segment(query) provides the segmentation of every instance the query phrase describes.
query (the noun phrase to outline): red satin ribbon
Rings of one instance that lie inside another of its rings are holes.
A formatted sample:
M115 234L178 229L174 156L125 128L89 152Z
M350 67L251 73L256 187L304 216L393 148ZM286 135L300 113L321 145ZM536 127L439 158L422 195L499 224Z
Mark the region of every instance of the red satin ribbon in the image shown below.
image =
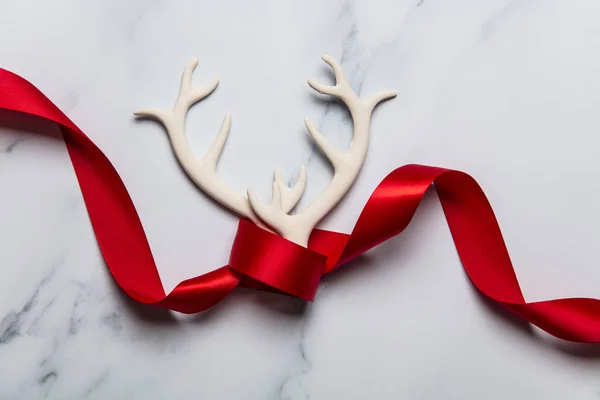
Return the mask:
M485 295L556 337L577 342L600 342L600 299L571 298L529 303L525 302L494 214L482 190L473 178L463 172L421 165L406 165L391 172L379 185L369 199L350 235L320 230L315 230L306 249L259 228L245 220L241 220L231 253L229 265L204 275L183 281L169 295L165 294L150 248L135 208L119 175L102 151L40 91L24 79L8 71L0 69L0 108L36 116L59 123L98 242L108 267L119 286L131 297L141 303L150 304L185 313L196 313L215 305L237 286L241 286L284 293L307 300L313 300L321 276L404 230L409 223L427 189L434 183L461 261L473 284Z

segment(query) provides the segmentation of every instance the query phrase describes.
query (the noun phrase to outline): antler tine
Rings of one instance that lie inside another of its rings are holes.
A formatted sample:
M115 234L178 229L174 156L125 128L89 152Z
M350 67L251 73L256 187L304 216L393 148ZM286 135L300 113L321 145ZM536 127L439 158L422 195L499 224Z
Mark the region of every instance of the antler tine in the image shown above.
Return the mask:
M192 89L192 74L197 65L198 60L194 59L187 64L183 72L179 92L173 110L157 109L151 108L139 109L133 113L137 116L148 117L156 119L164 125L171 123L178 118L185 117L188 108L197 102L203 99L209 95L215 90L219 83L219 79L215 77L209 81L202 89Z
M308 118L304 118L305 125L311 136L321 150L327 157L330 161L334 168L341 168L344 161L346 161L347 155L341 151L332 146L327 140Z
M231 113L228 112L225 116L218 134L214 141L205 155L201 158L201 163L205 163L216 173L216 167L221 155L229 134L231 123Z
M323 61L330 65L335 75L336 83L334 86L326 85L315 82L313 79L309 78L307 82L313 89L322 94L326 94L339 97L341 89L348 84L346 76L341 67L332 57L326 55L322 57Z
M261 219L271 227L275 228L280 224L277 222L289 217L289 212L296 206L305 190L306 184L306 169L302 165L299 174L299 175L293 187L290 188L283 180L280 169L276 168L274 172L274 179L272 187L272 199L269 205L262 203L251 188L247 188L247 196L251 206L255 213L259 215ZM276 231L286 238L287 236L279 231Z
M272 189L272 199L270 204L267 204L260 201L251 187L247 189L247 197L252 208L262 221L263 221L270 227L276 230L276 232L287 239L292 240L283 229L285 219L293 217L284 212L281 199L281 190L280 186L277 182L273 182Z
M228 136L231 123L231 114L226 114L218 134L206 154L199 161L189 147L185 132L185 124L188 111L191 106L211 94L217 87L219 80L214 78L201 88L195 89L192 85L192 76L198 60L192 60L185 68L182 75L180 89L174 106L171 110L159 109L144 109L136 111L135 115L155 118L164 125L171 143L174 152L179 163L190 178L202 191L239 215L248 218L261 226L263 226L252 210L246 196L242 193L234 190L219 179L216 174L216 167Z
M172 110L148 108L140 109L134 112L134 115L138 116L155 118L165 125L180 122L182 118L184 123L187 111L192 105L208 96L217 88L220 80L216 77L212 78L202 89L193 89L192 84L192 78L193 72L199 62L196 58L187 64L183 72L181 80L180 89L174 106Z
M309 133L334 167L334 175L330 183L317 199L301 212L290 216L282 206L280 184L273 184L273 200L270 205L262 203L250 188L247 194L251 206L260 219L284 237L300 245L306 246L310 235L317 223L342 199L354 182L365 160L370 132L370 124L373 110L377 104L396 95L394 91L383 91L365 99L360 99L352 89L342 69L336 61L329 56L323 56L323 60L331 66L336 77L336 82L335 86L322 85L309 79L308 84L318 92L340 98L348 108L352 116L354 128L352 141L349 152L343 152L332 146L312 123L306 118L305 123Z
M189 62L184 71L181 83L180 92L180 97L178 100L186 101L188 107L205 98L215 90L219 83L219 79L216 77L212 78L205 86L199 89L193 89L192 80L193 73L198 63L198 59L195 59ZM186 94L186 97L181 96Z
M297 205L305 190L307 181L306 170L304 166L301 166L298 176L295 183L291 188L284 182L280 168L275 168L274 173L274 185L277 185L281 200L280 201L282 211L287 214ZM275 190L274 190L271 204L275 206L278 202L275 197Z

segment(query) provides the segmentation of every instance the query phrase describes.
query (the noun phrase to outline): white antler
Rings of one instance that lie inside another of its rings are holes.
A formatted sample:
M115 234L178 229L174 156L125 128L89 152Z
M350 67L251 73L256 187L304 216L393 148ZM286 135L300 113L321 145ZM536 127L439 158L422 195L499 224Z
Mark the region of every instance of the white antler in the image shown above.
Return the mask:
M339 64L332 58L328 56L322 56L323 60L330 65L334 72L336 79L336 86L328 86L319 84L309 79L308 84L319 93L336 97L342 100L351 113L354 127L353 136L349 151L345 153L333 147L309 120L305 119L306 127L314 140L333 165L335 171L331 182L320 196L304 210L294 215L289 215L284 202L279 200L284 190L280 182L276 179L273 185L273 200L270 205L264 204L257 198L252 189L248 189L248 196L251 206L258 217L282 236L302 246L306 246L310 235L316 225L345 195L355 180L365 160L369 140L371 116L374 108L382 101L395 97L396 93L392 91L383 91L364 99L359 98L352 89Z
M239 215L247 218L262 226L249 204L248 199L243 193L236 191L220 181L216 174L216 167L228 136L231 122L231 114L227 113L217 136L207 152L199 161L189 147L185 133L185 122L188 111L191 106L211 94L218 87L219 80L215 77L201 89L192 89L192 74L198 62L197 60L192 60L186 67L183 73L180 90L175 105L172 110L155 109L144 109L136 111L135 115L155 118L165 126L174 152L180 164L187 174L200 189L220 203ZM277 201L282 205L282 209L289 213L300 199L304 190L306 182L306 172L303 167L294 186L290 189L283 183L280 172L276 168L274 180L280 188L281 199Z

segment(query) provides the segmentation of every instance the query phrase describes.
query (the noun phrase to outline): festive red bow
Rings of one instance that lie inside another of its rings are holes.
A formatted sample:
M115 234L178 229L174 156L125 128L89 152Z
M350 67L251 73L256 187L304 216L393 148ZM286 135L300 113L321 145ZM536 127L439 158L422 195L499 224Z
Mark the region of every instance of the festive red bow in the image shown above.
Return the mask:
M39 90L24 79L8 71L0 69L0 108L32 115L56 122L60 126L98 242L108 267L119 286L132 298L142 303L155 305L185 313L196 313L215 305L237 286L276 291L312 301L321 276L404 230L414 214L426 190L434 183L461 261L474 285L484 294L554 336L575 342L600 342L600 300L587 298L570 298L528 303L524 300L497 222L485 195L475 180L464 172L420 165L406 165L391 172L377 187L366 204L350 235L315 229L306 249L264 230L245 220L241 220L231 253L229 265L206 274L182 282L166 296L143 229L131 199L117 172L102 151Z

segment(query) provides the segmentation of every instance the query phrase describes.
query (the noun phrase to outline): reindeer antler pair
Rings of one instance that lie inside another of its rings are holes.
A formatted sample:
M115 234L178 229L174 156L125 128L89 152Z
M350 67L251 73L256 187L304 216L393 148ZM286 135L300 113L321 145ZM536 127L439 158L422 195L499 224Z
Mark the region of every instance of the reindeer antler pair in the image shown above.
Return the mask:
M394 91L383 91L365 99L360 99L352 89L340 65L331 57L323 55L322 59L332 67L336 78L335 86L320 85L309 78L308 83L317 92L339 98L349 108L353 121L353 138L349 151L345 153L333 147L308 119L304 119L306 126L312 137L334 167L334 175L331 182L316 200L299 213L290 215L291 210L295 207L303 194L306 186L306 169L302 166L297 181L291 188L284 183L279 170L275 168L272 199L270 204L261 203L252 190L248 188L247 196L234 190L218 179L216 175L216 166L229 132L231 117L229 112L225 117L218 135L206 154L199 161L193 154L187 142L185 134L185 121L188 110L195 103L205 98L215 90L219 81L215 77L202 89L192 89L192 73L197 64L197 60L190 62L184 70L179 94L172 110L145 109L137 111L134 115L154 117L165 126L175 154L182 167L190 177L205 193L242 217L246 217L265 229L270 228L283 237L302 246L306 246L310 235L317 223L342 199L354 182L364 162L368 146L372 113L377 104L396 95Z

